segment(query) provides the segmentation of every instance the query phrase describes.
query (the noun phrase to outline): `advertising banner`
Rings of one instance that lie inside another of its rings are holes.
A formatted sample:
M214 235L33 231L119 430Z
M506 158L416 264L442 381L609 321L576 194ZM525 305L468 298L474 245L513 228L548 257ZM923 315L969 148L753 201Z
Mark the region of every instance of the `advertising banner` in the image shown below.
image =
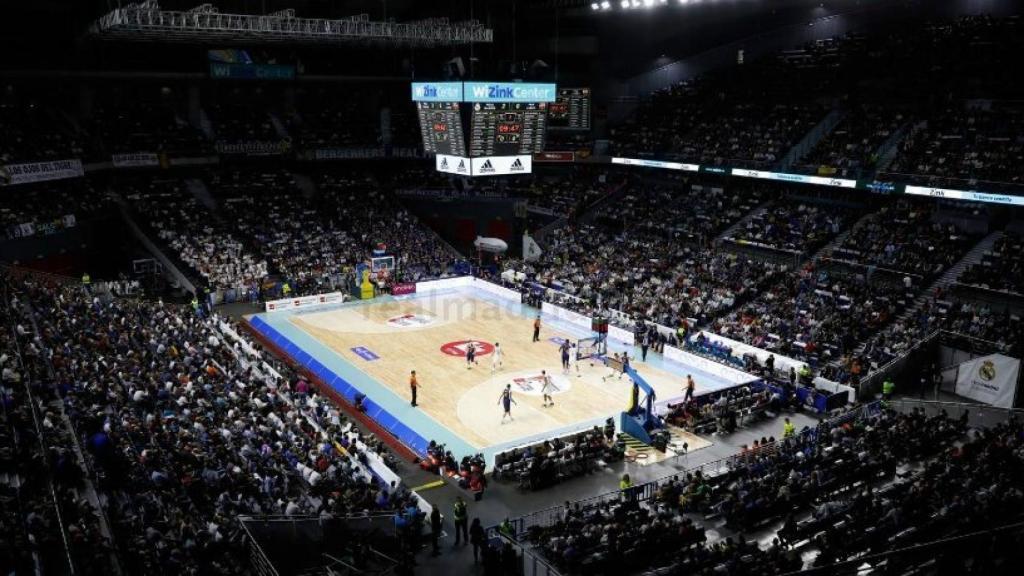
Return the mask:
M290 310L310 308L344 302L344 295L340 292L327 293L315 295L269 301L265 302L266 312L274 312L286 310Z
M141 152L136 153L112 154L112 165L117 168L148 167L156 167L160 165L158 156L155 153Z
M731 173L733 176L737 176L780 181L830 186L846 188L856 188L856 180L784 173L778 173L756 170L732 168Z
M0 165L0 186L21 184L80 177L84 176L84 171L80 160L75 159L53 161Z
M412 100L416 102L461 102L463 99L463 83L459 82L414 82L412 85Z
M995 194L972 191L965 191L949 189L907 185L905 189L905 193L913 195L917 195L988 203L992 203L1016 205L1024 205L1024 196L1014 196L1003 194Z
M592 321L590 317L586 316L546 302L542 303L542 312L587 330L591 330Z
M437 171L459 175L468 176L472 175L471 168L471 164L470 159L465 157L437 154L435 157L435 166Z
M399 283L392 286L392 295L396 296L403 295L412 294L416 292L416 283Z
M556 85L552 83L518 83L496 82L465 82L463 86L463 102L517 102L526 103L555 102L557 98Z
M964 362L959 365L955 394L1001 408L1013 408L1021 360L999 354L993 354Z
M477 176L527 174L532 172L532 157L529 155L518 155L514 156L496 156L473 158L471 160L471 175Z
M502 299L514 302L521 302L521 295L514 290L500 286L496 284L479 279L475 279L473 284L476 288L494 295Z
M557 163L574 162L575 158L575 153L572 151L552 151L548 152L541 152L533 154L533 162L548 162Z
M699 170L699 165L675 162L617 157L613 157L611 161L615 164L648 167L674 170L695 172Z

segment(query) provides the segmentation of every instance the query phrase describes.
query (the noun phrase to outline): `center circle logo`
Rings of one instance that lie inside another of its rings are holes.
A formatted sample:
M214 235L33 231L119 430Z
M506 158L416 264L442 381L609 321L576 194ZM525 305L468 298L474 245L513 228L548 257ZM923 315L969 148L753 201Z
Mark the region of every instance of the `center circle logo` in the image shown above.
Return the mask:
M446 355L458 357L465 357L468 346L471 342L475 347L477 356L481 356L489 354L493 352L494 348L493 344L477 340L462 340L444 344L440 349Z
M537 373L527 373L512 377L507 383L512 384L512 390L517 393L533 396L542 396L544 383L543 378L539 372ZM552 386L549 392L553 396L567 392L572 386L571 380L560 374L553 374L549 373L548 376L551 380Z
M394 327L404 328L411 327L422 327L434 323L435 319L432 315L408 313L392 317L387 320L387 324Z

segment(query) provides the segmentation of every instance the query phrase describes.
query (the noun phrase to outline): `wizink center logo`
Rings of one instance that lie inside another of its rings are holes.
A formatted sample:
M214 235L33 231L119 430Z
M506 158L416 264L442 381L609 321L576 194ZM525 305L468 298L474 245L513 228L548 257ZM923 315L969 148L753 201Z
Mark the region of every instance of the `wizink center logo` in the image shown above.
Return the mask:
M462 100L462 83L412 83L412 96L414 101L450 101L457 102Z
M517 83L485 83L467 82L464 87L468 101L479 102L555 102L555 84Z

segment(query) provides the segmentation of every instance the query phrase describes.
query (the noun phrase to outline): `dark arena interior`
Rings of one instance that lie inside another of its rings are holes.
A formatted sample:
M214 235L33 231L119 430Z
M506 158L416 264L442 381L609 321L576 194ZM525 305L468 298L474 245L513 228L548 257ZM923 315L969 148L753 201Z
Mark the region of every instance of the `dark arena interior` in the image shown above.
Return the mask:
M402 576L768 576L981 576L1024 573L1024 393L1020 392L1024 332L1024 2L1013 0L440 0L35 0L3 2L0 20L0 371L0 576Z

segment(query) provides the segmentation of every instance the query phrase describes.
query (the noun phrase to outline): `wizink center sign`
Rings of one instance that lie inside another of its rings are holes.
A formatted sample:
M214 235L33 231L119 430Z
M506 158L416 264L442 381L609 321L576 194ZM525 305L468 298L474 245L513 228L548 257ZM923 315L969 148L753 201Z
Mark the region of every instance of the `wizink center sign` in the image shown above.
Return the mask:
M463 83L459 82L420 82L416 83L412 83L412 101L435 102L459 102L463 101Z
M412 100L424 102L500 102L523 103L554 102L556 98L556 85L545 83L470 82L412 82Z
M465 82L464 87L464 102L518 102L523 103L554 102L556 98L556 84L520 83Z

